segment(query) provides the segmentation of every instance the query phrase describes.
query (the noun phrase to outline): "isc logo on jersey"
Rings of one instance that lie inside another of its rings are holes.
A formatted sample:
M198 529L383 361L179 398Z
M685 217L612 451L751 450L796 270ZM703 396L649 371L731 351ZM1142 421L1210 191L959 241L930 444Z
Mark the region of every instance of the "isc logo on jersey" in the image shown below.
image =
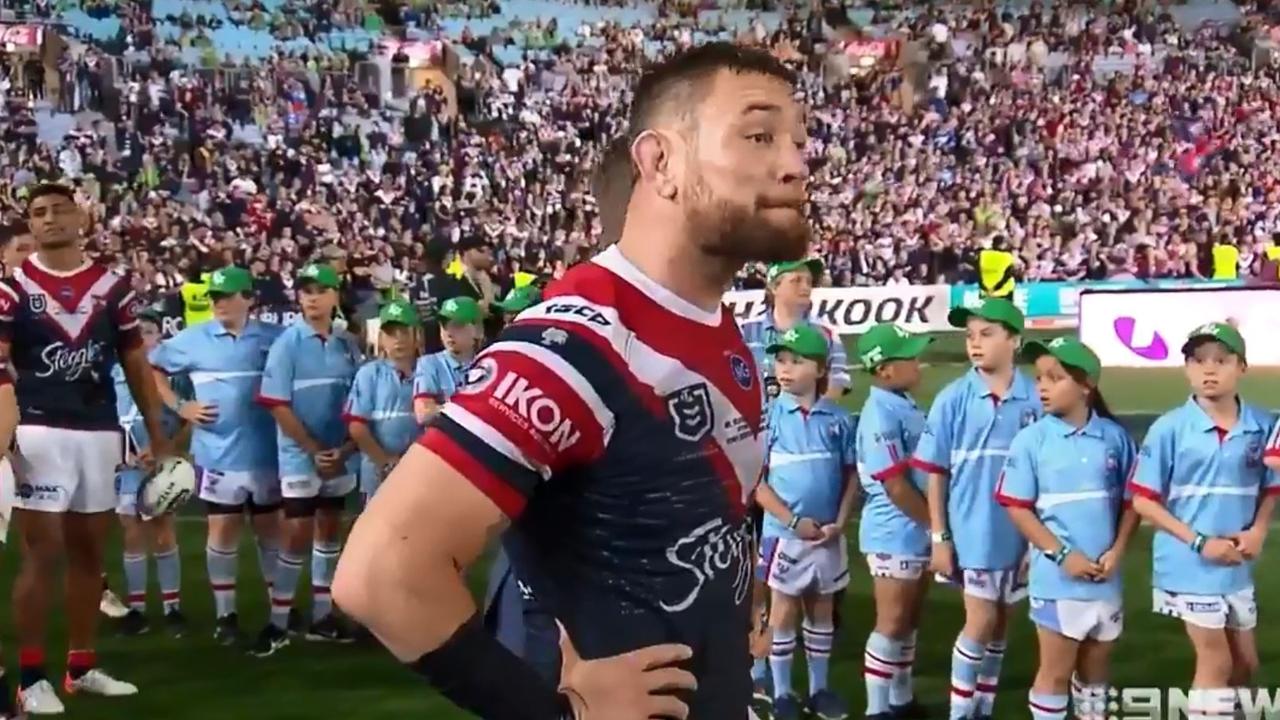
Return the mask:
M460 394L477 394L493 388L488 401L527 432L536 437L545 438L556 451L561 452L573 446L582 435L565 416L559 405L525 377L513 371L501 370L492 358L482 357L465 375Z

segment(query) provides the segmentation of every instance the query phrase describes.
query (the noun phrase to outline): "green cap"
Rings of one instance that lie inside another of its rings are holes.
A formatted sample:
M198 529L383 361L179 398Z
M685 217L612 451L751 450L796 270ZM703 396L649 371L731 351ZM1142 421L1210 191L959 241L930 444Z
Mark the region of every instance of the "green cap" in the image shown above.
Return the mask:
M208 293L219 295L227 295L245 292L251 292L253 288L253 280L248 270L233 265L213 271L209 276L208 283Z
M933 342L933 337L913 334L893 323L880 323L870 328L857 339L856 352L865 370L872 372L885 363L892 360L915 359Z
M1229 350L1243 361L1246 361L1246 342L1237 328L1227 322L1213 322L1199 326L1188 335L1187 340L1182 347L1183 356L1189 355L1200 343L1207 341L1216 341L1222 344Z
M493 303L494 307L505 313L516 314L541 301L541 291L535 286L530 285L512 289L503 300Z
M438 315L445 320L466 324L478 324L484 315L479 304L475 299L469 297L461 296L446 300L438 310Z
M804 268L808 269L816 283L821 278L824 268L824 263L818 258L808 258L799 260L775 263L768 266L766 276L767 282L772 283L783 274Z
M299 285L310 283L315 283L330 289L339 289L341 284L337 271L331 265L320 263L311 263L302 268L298 275L297 281Z
M1025 325L1024 315L1012 302L1003 298L986 298L980 305L973 307L958 307L951 310L948 315L949 324L957 328L964 328L971 317L978 317L988 321L1002 324L1018 335L1023 334Z
M414 305L402 299L395 299L380 307L378 318L382 326L393 324L415 327L420 325L418 314Z
M1090 380L1098 381L1102 368L1101 363L1095 352L1076 338L1068 337L1059 337L1047 342L1034 340L1026 342L1021 353L1026 361L1033 362L1045 355L1050 355L1056 358L1065 366L1083 371Z
M824 360L828 357L829 347L826 336L817 328L809 324L800 324L790 329L783 334L772 344L766 348L767 353L776 354L784 350L789 351L803 357L816 360Z

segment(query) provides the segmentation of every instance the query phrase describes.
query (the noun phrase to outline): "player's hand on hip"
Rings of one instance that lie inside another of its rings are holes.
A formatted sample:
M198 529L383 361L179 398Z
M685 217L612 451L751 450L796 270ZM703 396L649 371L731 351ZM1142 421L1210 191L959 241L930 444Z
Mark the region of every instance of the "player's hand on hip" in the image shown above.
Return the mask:
M822 539L823 535L821 526L815 520L806 517L800 519L797 523L794 529L794 533L799 539L809 541L818 541Z
M1093 580L1102 574L1102 568L1078 551L1072 549L1063 561L1063 569L1069 575L1075 578Z
M930 563L930 570L938 575L951 579L956 578L956 569L954 547L950 542L939 542L932 545Z
M203 403L198 401L193 400L182 403L179 407L178 412L179 416L188 422L197 425L206 425L215 422L218 417L218 410L216 405Z
M688 646L676 644L655 645L620 655L593 660L582 659L562 625L560 631L560 646L562 655L561 692L569 697L577 720L647 720L654 716L682 720L688 717L688 706L679 698L668 693L672 691L691 691L697 688L696 678L689 672L673 665L692 658L692 650Z
M1207 540L1200 554L1213 563L1230 566L1241 564L1245 560L1245 556L1237 546L1235 540L1226 538L1219 538L1215 537Z

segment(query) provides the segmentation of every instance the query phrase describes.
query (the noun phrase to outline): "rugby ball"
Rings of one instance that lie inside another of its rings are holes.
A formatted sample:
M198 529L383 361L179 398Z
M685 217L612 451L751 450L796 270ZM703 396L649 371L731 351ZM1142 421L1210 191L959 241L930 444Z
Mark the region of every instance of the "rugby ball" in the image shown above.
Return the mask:
M138 507L140 515L146 520L171 512L187 500L196 491L196 475L193 466L182 458L168 458L158 464L154 472L144 478L138 493Z

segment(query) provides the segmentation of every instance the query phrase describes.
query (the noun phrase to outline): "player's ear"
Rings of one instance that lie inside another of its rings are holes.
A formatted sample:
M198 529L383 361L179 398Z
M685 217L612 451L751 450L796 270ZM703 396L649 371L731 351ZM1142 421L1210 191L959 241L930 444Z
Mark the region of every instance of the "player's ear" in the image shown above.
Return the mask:
M640 180L653 187L656 194L667 200L675 200L679 186L679 179L676 174L675 147L674 138L667 132L650 129L641 132L631 144L631 156Z

